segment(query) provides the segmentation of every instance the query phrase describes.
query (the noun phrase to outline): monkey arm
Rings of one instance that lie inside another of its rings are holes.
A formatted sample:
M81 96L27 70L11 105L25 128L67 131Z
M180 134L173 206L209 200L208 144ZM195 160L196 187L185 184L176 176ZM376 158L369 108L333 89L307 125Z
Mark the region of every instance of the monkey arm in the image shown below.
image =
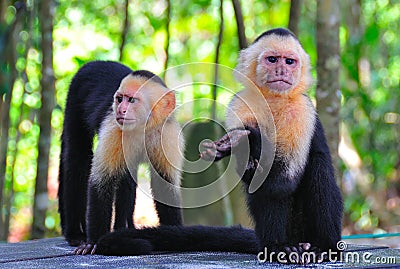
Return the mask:
M266 137L260 132L259 128L255 128L247 125L244 129L242 128L233 129L228 132L218 140L211 142L205 142L201 144L205 149L200 155L201 158L208 161L217 161L232 154L235 154L237 160L237 164L236 168L237 172L245 183L249 184L255 173L260 176L266 177L270 166L272 163L272 158L274 154L272 145Z
M265 135L261 133L260 129L249 126L246 126L245 129L248 133L247 140L243 139L236 147L233 152L235 154L237 161L236 170L239 175L244 183L249 184L253 179L260 180L264 180L268 175L269 169L273 161L274 153L274 148Z
M341 237L341 223L343 204L340 191L335 181L334 170L322 125L317 118L316 125L316 129L311 144L310 154L307 166L306 165L303 182L299 186L299 192L307 195L307 199L304 199L305 207L307 209L304 213L307 227L308 227L306 236L309 240L311 244L320 248L324 251L329 249L336 250L336 245Z
M133 219L134 207L136 197L137 177L137 168L135 169L132 168L132 172L126 171L125 176L121 176L119 184L116 186L115 201L115 218L114 225L113 229L116 230L122 228L128 227L130 228L134 227Z
M155 205L158 216L159 217L160 225L183 225L183 217L181 196L179 183L181 178L173 178L160 171L158 173L153 167L150 169L151 179L151 187Z
M234 149L243 141L246 136L250 134L250 131L241 129L234 129L229 131L223 136L219 139L215 141L211 142L205 142L201 145L206 149L200 153L200 157L205 160L210 161L217 161L227 156L231 155L232 151L235 152Z

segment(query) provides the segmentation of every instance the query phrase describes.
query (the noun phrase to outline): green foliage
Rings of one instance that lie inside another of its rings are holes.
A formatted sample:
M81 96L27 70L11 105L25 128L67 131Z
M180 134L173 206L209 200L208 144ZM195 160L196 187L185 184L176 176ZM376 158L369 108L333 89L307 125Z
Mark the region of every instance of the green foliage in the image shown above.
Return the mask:
M359 35L350 36L350 30L346 25L342 25L342 56L343 68L342 85L343 101L342 116L344 124L350 128L350 136L362 162L360 168L364 170L364 175L367 179L368 185L363 185L360 181L358 187L350 193L348 199L355 201L346 207L353 221L368 223L366 219L370 219L367 229L372 230L379 226L388 228L394 215L389 216L388 211L393 214L398 214L385 205L385 198L379 197L382 192L387 189L389 198L400 191L393 182L399 181L399 134L400 113L399 106L400 67L398 63L399 55L399 37L395 35L400 29L398 22L400 18L400 3L393 1L374 1L363 1L361 22L358 26ZM371 200L378 201L375 205L365 200L356 202L353 197L367 197ZM356 225L356 228L364 229L363 225Z

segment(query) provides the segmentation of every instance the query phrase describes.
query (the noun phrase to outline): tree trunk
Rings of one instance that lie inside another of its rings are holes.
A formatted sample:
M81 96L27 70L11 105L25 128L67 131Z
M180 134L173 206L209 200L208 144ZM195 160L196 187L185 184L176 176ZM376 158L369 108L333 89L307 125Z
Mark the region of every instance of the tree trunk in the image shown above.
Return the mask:
M37 176L35 188L35 192L33 214L33 220L31 236L33 238L42 238L45 233L45 220L48 203L47 182L48 177L49 155L51 140L51 116L54 105L55 81L53 67L53 38L52 40L53 27L54 5L52 0L43 0L39 2L40 16L41 40L41 49L43 57L42 63L41 96L41 108L39 112L39 118L40 134L38 146L38 155Z
M8 4L8 1L7 0L3 0L1 1L0 2L0 25L5 23L5 12L7 8Z
M289 23L288 27L297 37L299 33L298 30L301 13L302 0L291 0L290 12Z
M220 48L222 43L224 27L223 3L223 0L220 0L220 21L218 37L215 53L215 59L214 64L215 62L214 77L214 83L212 93L213 102L212 109L212 119L215 120L216 118L216 104L217 96L218 82L219 68L219 64Z
M241 50L247 47L247 41L245 33L245 29L242 12L240 1L241 0L232 0L233 5L234 9L237 27L239 43L239 46L240 50Z
M1 226L0 233L0 241L5 241L7 238L7 232L3 230L5 222L5 214L8 213L3 211L3 207L4 203L3 198L5 181L6 177L6 172L7 162L6 164L8 145L8 134L10 121L9 117L9 113L11 98L11 92L6 94L4 103L2 104L1 117L1 129L0 152L0 228Z
M317 109L325 130L328 143L330 150L337 175L339 175L339 160L338 154L339 132L340 89L339 79L340 57L339 29L340 21L340 1L334 0L317 0L317 49L318 56L317 65L317 72L318 80L316 93L317 105ZM338 176L338 182L341 178Z
M169 55L170 36L170 29L171 11L171 1L169 0L166 1L167 6L166 19L166 37L164 45L165 57L164 66L164 70L163 77L165 80L166 73L167 67L168 69Z
M9 50L9 46L3 44L4 48L0 49L0 139L0 205L3 204L3 191L5 179L6 164L6 160L8 140L9 118L9 112L11 97L11 93L9 79L7 69L9 57L7 57ZM0 40L10 40L11 34L11 26L6 25L4 15L6 7L6 1L1 1L0 6L0 29L3 29L0 33ZM2 207L0 207L0 226L3 227ZM0 234L0 241L1 239L1 231Z
M220 49L222 44L224 28L224 17L223 0L220 0L220 21L218 39L216 47L215 60L214 80L213 91L212 120L218 122L216 118L216 109L218 89L219 79L218 80L219 74L219 67ZM224 225L233 225L233 216L231 203L229 194L222 198L222 202L224 215ZM216 166L217 168L218 178L223 175L226 168L223 162L217 162ZM220 180L219 182L219 186L221 190L221 193L227 193L227 187L224 181ZM218 125L214 125L214 133L215 137L219 137L222 135L221 130Z
M129 0L125 0L124 9L125 18L124 19L124 23L121 35L120 53L119 57L119 61L122 61L123 55L123 51L126 43L129 27L130 23L129 22Z
M24 18L26 9L24 4L20 4L16 6L17 12L13 23L5 31L5 40L9 40L3 51L0 55L0 64L6 69L0 71L0 87L3 87L0 91L2 99L5 92L5 97L1 107L0 116L1 135L0 146L0 228L0 240L6 240L8 236L8 229L5 231L5 223L10 212L4 211L2 205L5 205L4 196L4 186L6 177L7 159L9 134L10 122L10 109L14 83L17 78L17 71L15 67L17 59L17 53L16 49L17 43L22 26L22 22ZM9 66L9 77L5 71L7 70L6 66Z

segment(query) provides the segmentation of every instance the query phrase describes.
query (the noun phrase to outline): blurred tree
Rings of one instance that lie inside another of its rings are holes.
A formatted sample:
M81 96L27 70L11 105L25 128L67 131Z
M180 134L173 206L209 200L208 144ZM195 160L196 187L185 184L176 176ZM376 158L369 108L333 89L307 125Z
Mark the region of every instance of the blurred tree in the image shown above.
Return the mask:
M41 106L38 120L40 128L40 133L38 147L38 158L37 173L33 209L33 221L32 225L31 238L43 238L45 234L45 220L48 207L48 195L47 186L49 163L49 154L51 142L51 117L54 106L55 82L53 67L53 31L54 5L53 0L42 0L39 2L41 39L42 62L41 97Z
M122 61L124 48L127 41L127 37L130 25L129 12L129 5L130 1L129 0L125 0L124 7L124 20L122 32L121 37L121 42L119 52L119 61Z
M245 32L245 28L243 18L242 10L240 0L232 0L233 8L234 6L235 17L236 21L238 38L239 44L239 48L242 49L246 48L247 46L247 41Z
M299 23L301 15L302 0L291 0L290 12L289 19L289 23L288 27L297 37L299 33L298 27L299 29Z
M398 184L400 180L397 164L399 159L400 135L399 125L400 121L399 98L400 74L399 55L400 51L399 38L395 33L399 31L400 3L395 1L350 0L345 2L344 11L345 23L341 32L342 48L342 71L344 75L342 79L343 99L342 117L344 125L350 137L345 144L347 151L351 153L352 158L345 158L344 152L342 157L346 165L344 177L345 183L344 187L347 197L345 205L350 219L346 232L377 231L383 229L391 231L398 231L393 224L397 222L400 215L400 202Z
M1 98L3 102L2 106L0 127L1 131L0 150L0 240L5 240L8 235L8 223L11 212L7 210L7 207L2 207L7 204L4 200L5 195L5 190L4 186L6 181L8 148L9 142L10 120L10 110L14 84L17 78L16 61L17 63L17 53L16 49L19 38L19 32L21 31L26 13L26 7L24 1L15 3L16 14L14 20L10 25L4 24L1 25L2 30L1 47L3 48L0 52L0 59L1 68L3 71L0 78L0 84L3 88L0 92L2 94Z
M165 78L166 71L168 67L169 57L170 35L170 30L171 10L171 2L170 0L166 0L166 6L167 4L166 11L166 17L165 22L166 20L165 27L165 32L164 51L165 55L164 66L163 71L164 69L164 80Z
M317 104L317 109L321 120L324 126L325 131L333 162L336 170L338 184L340 185L341 180L339 172L339 159L338 154L339 132L340 87L339 82L340 56L339 30L340 20L340 1L334 0L317 0L317 51L318 55L317 64L317 77L318 77L316 94Z

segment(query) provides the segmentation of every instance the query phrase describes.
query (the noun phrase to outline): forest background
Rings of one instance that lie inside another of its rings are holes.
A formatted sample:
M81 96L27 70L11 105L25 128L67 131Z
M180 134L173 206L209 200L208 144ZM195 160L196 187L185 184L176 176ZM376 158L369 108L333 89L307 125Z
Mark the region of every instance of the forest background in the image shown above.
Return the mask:
M73 74L85 63L94 60L117 60L135 69L148 69L162 76L165 69L189 63L217 63L232 68L236 65L239 50L246 47L263 31L276 27L288 27L296 34L311 58L314 78L318 81L308 93L316 105L325 128L337 171L337 181L341 188L345 199L345 214L343 224L343 234L400 232L400 206L400 104L400 22L400 1L396 0L282 0L231 0L198 0L192 1L154 0L150 1L128 0L96 0L90 1L68 0L0 0L0 217L0 241L14 242L34 238L50 237L60 235L57 195L60 141L67 90ZM229 225L239 223L251 227L240 186L219 202L205 207L185 210L185 224ZM211 118L224 122L224 109L211 101L192 105L189 112L177 116L181 124L191 118ZM179 104L195 99L209 99L224 104L231 97L218 87L198 85L189 93L178 94ZM202 121L196 121L187 131L188 141L187 155L198 156L198 142L213 133L215 128ZM152 225L158 223L150 199L144 195L139 195L134 219L137 225ZM212 174L218 174L219 167L204 174L184 176L183 184L190 187L212 182ZM144 166L139 173L139 182L144 188L148 187L148 174ZM194 68L179 76L196 77L199 71ZM215 72L210 72L204 80L215 81Z

